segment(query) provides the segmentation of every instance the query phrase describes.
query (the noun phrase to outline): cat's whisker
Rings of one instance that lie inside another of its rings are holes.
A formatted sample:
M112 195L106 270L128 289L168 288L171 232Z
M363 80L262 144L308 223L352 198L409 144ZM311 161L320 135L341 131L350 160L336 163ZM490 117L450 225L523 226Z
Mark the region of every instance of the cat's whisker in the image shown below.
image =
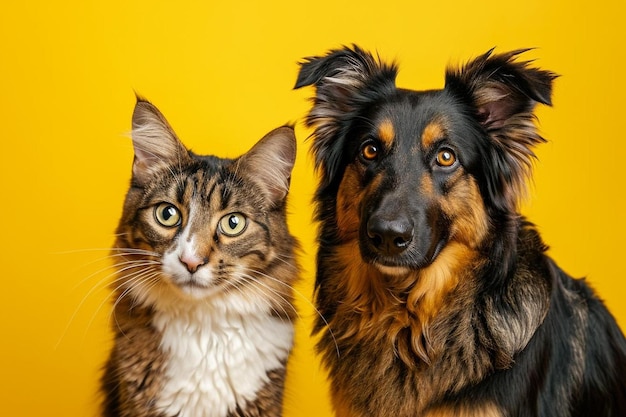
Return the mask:
M157 266L161 265L161 262L155 260L143 259L137 260L126 260L121 262L117 262L115 266L119 272L124 272L130 269L141 267L152 266Z
M113 268L113 264L108 264L92 272L88 275L84 277L79 281L74 284L71 289L72 292L77 290L80 286L89 281L96 276L100 275L107 270ZM101 263L110 259L108 255L107 256L101 257L82 264L77 269L87 268L95 264ZM108 250L110 251L110 247Z
M71 249L60 251L53 252L50 254L55 255L64 255L81 254L91 252L110 252L112 248L108 247L104 248L105 247L101 248L87 248L75 249Z
M155 272L159 271L153 268L151 268L160 264L153 264L155 263L135 261L124 267L116 269L116 273L118 276L112 283L112 284L128 282L130 286L130 284L134 278L146 273ZM133 271L128 273L127 271ZM119 289L117 286L115 289Z
M109 319L115 322L116 327L123 333L123 331L115 315L115 312L118 305L124 298L130 295L133 297L132 305L134 306L137 298L142 298L145 296L141 293L142 291L147 294L158 282L158 277L162 274L157 270L148 269L118 278L115 282L122 282L114 288L113 293L118 295L113 303L113 307L109 315ZM149 284L146 289L145 284Z
M277 303L281 308L282 312L285 317L289 317L289 314L286 310L284 305L289 306L297 317L301 318L295 306L281 294L277 291L265 283L257 279L253 275L245 274L241 274L242 278L253 282L261 287L260 290L264 289L270 292L274 296L275 296L285 303ZM279 312L275 310L274 304L264 298L259 299L263 301L278 315L281 316Z
M273 295L277 297L287 305L290 306L293 311L297 316L301 318L300 314L290 301L278 291L272 288L267 284L260 280L255 276L251 274L245 273L240 275L249 282L253 282L256 284L269 291ZM256 274L267 278L282 285L284 284L289 290L291 287L283 282L268 275L259 271L252 269L246 269L249 271ZM281 306L283 309L283 313L288 316L290 315L284 309L281 302Z
M293 286L260 271L251 269L252 271L269 279L279 284L287 287L293 291L300 299L305 301L307 305L311 307L314 311L322 320L328 329L330 335L334 342L336 350L338 357L340 356L340 352L336 338L329 323L326 319L311 301L303 294Z
M288 266L293 267L291 268L296 268L295 260L297 259L297 256L293 255L283 254L276 254L274 259L275 259Z
M61 251L53 252L50 254L57 255L64 255L79 254L91 252L109 252L126 251L139 254L144 254L148 255L159 256L159 254L155 252L137 248L119 248L104 247L100 248L87 248L73 249ZM118 235L125 235L128 233L122 233Z
M76 283L74 285L70 291L75 291L81 286L87 282L109 270L114 270L114 265L110 264L98 269L86 276ZM101 258L97 261L91 262L85 265L94 264L109 259L107 258ZM102 279L100 279L92 289L94 289L94 287L98 287ZM111 274L107 274L106 277L107 278L111 276Z
M242 296L246 296L245 288L248 286L244 285L249 282L257 282L259 281L249 274L238 274L240 279L234 279L226 282L222 290L223 291L229 293L233 290L238 291ZM265 297L255 297L252 301L256 303L262 303L268 307L271 310L275 312L277 316L282 317L289 317L289 315L283 307L283 316L279 312L275 310L270 300ZM286 304L291 305L288 301L281 297ZM278 294L279 298L281 296Z
M157 261L149 261L155 263L148 263L149 260L141 259L143 260L127 260L123 262L118 262L103 267L93 272L86 277L79 281L73 288L73 290L87 281L109 269L113 269L117 270L118 266L125 265L135 262L135 263L140 262L136 266L148 265L157 265L161 263ZM94 264L102 261L109 260L117 256L124 256L122 255L110 255L99 259L86 264L87 265Z
M296 289L293 285L286 283L281 280L274 277L262 271L250 268L249 271L269 279L276 283L285 287L296 295L300 298L307 302L307 304L314 308L316 307L310 302L306 296Z
M55 351L59 347L66 335L70 327L76 318L79 312L90 297L98 291L103 289L110 278L116 274L116 270L113 271L97 281L82 298L81 300L74 310L65 327L60 337L54 347ZM75 290L83 283L104 272L108 269L112 269L114 265L109 265L91 274L87 277L83 279L72 288ZM91 323L98 312L100 308L98 308L92 315Z
M228 293L232 294L232 290L236 290L240 295L245 296L245 293L241 286L241 283L234 281L229 281L223 286L222 290L226 293ZM258 300L265 303L267 303L267 300ZM209 299L206 303L210 303Z
M275 255L275 258L283 262L288 262L288 260L290 265L291 265L293 260L297 258L297 256L289 254L281 253L279 253Z
M72 314L70 318L54 348L57 349L62 342L70 327L85 304L96 292L101 290L107 286L124 279L124 277L119 277L111 283L110 278L132 267L128 266L120 270L119 265L133 264L132 268L140 268L154 265L154 263L143 260L137 260L135 261L129 261L106 266L94 272L75 285L73 289L74 290L84 283L108 270L112 270L90 287L89 291L84 295ZM92 314L85 331L85 335L92 325L95 318L104 305L110 299L110 295L103 300Z
M160 254L156 252L143 249L126 247L116 247L111 249L110 248L111 253L115 253L119 252L121 254L132 254L158 257L162 256Z
M125 252L115 253L122 249L100 248L90 248L88 249L78 249L60 252L55 253L58 254L73 254L91 252L107 252L106 256L96 258L82 264L77 268L86 268L92 265L119 257L123 257L126 255L142 255L159 257L159 254L141 249L125 248L122 250ZM96 275L109 268L113 267L113 265L109 265L99 270L94 272L87 277L78 282L73 288L74 290L80 285L95 275Z
M116 269L98 282L83 299L82 304L89 297L91 293L108 286L119 284L114 288L113 293L108 296L103 300L100 303L93 313L89 322L86 327L85 333L90 329L96 317L106 303L110 301L112 294L115 294L122 287L126 284L129 288L133 286L133 281L141 278L142 275L152 271L149 269L141 269L130 274L120 275L121 270ZM136 262L135 268L142 268L146 266L151 266L151 264L147 264L140 262ZM119 276L110 283L110 277L117 275ZM130 268L126 268L127 271Z

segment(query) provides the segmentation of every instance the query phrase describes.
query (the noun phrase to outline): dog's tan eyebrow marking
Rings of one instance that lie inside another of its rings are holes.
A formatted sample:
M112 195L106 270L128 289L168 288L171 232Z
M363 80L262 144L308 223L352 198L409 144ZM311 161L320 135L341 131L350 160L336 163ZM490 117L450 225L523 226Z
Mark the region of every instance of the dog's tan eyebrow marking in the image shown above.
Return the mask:
M421 136L421 141L423 149L429 148L432 144L438 140L443 138L446 133L446 129L443 122L440 118L436 118L428 123L424 129Z
M395 135L395 130L392 122L388 119L384 119L378 126L378 137L381 141L387 145L389 145L393 142Z
M434 195L434 187L431 176L430 175L426 173L422 175L420 182L420 190L423 195L428 196L430 197Z

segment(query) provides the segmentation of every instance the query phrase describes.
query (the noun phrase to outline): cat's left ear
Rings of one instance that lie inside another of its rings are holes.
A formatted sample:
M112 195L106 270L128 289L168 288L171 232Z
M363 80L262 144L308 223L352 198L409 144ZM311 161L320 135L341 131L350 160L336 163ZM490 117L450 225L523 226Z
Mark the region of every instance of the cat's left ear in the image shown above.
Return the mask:
M274 205L279 205L285 198L289 190L292 169L295 163L296 153L296 141L294 129L288 126L282 126L268 133L245 154L240 157L236 163L237 172L244 173L252 180L260 185Z
M132 138L134 151L133 174L134 181L141 185L145 184L151 180L156 172L167 166L182 163L190 158L188 151L177 137L175 133L163 115L154 105L138 96L132 118Z

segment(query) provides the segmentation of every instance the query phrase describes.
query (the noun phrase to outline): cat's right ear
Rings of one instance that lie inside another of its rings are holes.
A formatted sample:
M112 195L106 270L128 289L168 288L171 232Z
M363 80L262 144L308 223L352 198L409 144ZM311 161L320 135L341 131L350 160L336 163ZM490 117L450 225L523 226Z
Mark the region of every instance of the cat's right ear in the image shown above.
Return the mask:
M163 115L153 104L138 96L132 118L132 139L134 151L133 172L133 178L139 185L143 185L151 180L156 172L170 165L177 165L190 158L187 150L180 141Z
M278 206L283 202L289 190L291 175L296 156L296 140L293 126L283 126L271 131L255 144L253 148L239 158L236 163L236 170L246 175L259 185L273 205Z

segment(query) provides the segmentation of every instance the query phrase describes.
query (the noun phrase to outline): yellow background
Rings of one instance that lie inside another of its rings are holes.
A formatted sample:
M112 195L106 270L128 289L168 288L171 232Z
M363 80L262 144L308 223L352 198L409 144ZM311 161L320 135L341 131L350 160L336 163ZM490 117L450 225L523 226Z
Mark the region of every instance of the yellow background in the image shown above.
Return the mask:
M500 51L530 46L539 48L527 54L541 66L563 75L556 82L553 108L539 109L541 131L551 141L539 148L535 179L524 212L538 225L560 265L574 276L588 276L624 328L626 320L624 239L626 235L624 169L626 142L624 133L624 16L620 1L597 1L589 5L541 0L472 2L454 0L422 2L325 0L305 2L71 0L56 2L38 0L7 2L0 7L0 184L2 239L0 254L0 338L0 391L3 416L95 416L99 372L110 346L106 250L111 244L131 170L132 150L128 137L135 90L153 101L166 115L185 143L198 152L236 157L269 130L290 121L298 121L299 154L293 180L290 208L292 231L304 242L303 273L298 304L302 314L287 387L287 416L330 416L325 382L308 335L313 313L309 303L314 273L314 254L311 200L314 184L306 130L301 123L312 89L293 91L298 61L304 56L324 53L327 49L354 42L400 62L399 86L421 89L442 87L445 65L462 62L496 45Z

